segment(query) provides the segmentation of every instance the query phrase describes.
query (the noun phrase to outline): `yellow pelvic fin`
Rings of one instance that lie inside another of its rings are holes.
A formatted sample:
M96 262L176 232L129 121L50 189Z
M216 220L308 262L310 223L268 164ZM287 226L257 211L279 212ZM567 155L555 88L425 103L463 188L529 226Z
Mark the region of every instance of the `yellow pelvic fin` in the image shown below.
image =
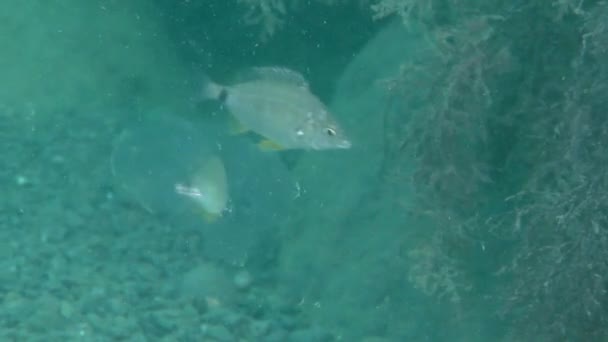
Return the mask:
M248 128L235 118L231 116L230 122L229 131L231 135L238 135L243 134L249 131L249 128Z
M268 140L263 140L258 143L258 147L263 151L277 151L284 150L284 148L280 145L275 142Z
M219 214L216 214L205 211L203 211L202 215L205 222L209 224L217 222L221 217L223 215Z

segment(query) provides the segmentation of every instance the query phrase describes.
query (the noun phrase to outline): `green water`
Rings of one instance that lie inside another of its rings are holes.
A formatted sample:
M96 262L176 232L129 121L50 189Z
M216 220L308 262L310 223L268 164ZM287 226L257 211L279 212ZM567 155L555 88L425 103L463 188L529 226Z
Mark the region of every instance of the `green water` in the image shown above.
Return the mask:
M80 1L72 0L30 1L0 0L0 152L2 156L0 211L0 341L602 341L607 339L608 161L608 48L608 5L601 1L560 1L543 3L439 0L289 1L248 1ZM253 66L283 66L301 73L352 141L351 149L315 151L260 151L256 133L231 135L232 118L219 103L199 101L203 77L230 83L240 71ZM176 191L176 186L189 183L207 160L218 157L226 172L229 201L221 217L209 218L195 203ZM395 13L378 19L383 10Z

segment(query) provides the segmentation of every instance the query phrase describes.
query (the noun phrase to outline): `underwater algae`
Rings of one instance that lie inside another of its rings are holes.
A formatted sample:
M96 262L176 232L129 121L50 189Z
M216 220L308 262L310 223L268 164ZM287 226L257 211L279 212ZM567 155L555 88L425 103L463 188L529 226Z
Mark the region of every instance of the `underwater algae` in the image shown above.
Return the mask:
M606 51L606 1L561 1L540 4L508 3L501 1L436 1L386 0L367 4L372 16L379 18L396 14L410 28L420 22L425 27L421 33L432 51L426 60L403 59L399 69L386 79L377 79L387 85L386 113L384 161L381 175L394 191L410 183L414 193L406 191L392 201L400 204L403 212L426 218L429 225L409 224L404 218L402 237L417 230L428 238L418 249L411 245L405 249L426 260L409 261L434 265L430 273L448 269L447 278L431 273L430 278L445 284L428 284L434 288L467 289L456 296L438 292L439 300L453 298L463 321L480 320L486 328L469 330L485 334L520 340L553 340L557 339L594 340L605 338L606 300L606 232L604 184L605 129ZM352 208L338 218L332 210L318 218L334 229L324 230L323 236L332 236L339 246L353 234L359 238L359 248L365 249L377 235L381 219L352 223L364 212L379 213L377 201L390 198L390 190L362 200L355 213ZM328 259L339 258L342 265L359 264L354 258L348 260L330 244L319 249L326 250ZM337 276L326 275L324 284L341 283L333 265L329 268L317 267ZM369 232L360 235L351 231L353 225L367 226ZM354 282L365 283L365 270L357 269L361 277ZM376 49L378 57L392 44ZM367 128L368 120L352 123ZM251 6L262 5L264 1L248 1ZM399 45L403 38L395 38L393 45ZM323 294L323 284L314 290ZM311 213L305 220L316 221ZM364 256L373 260L375 252ZM381 247L372 250L382 255ZM347 229L339 222L349 222ZM384 248L391 245L386 238Z

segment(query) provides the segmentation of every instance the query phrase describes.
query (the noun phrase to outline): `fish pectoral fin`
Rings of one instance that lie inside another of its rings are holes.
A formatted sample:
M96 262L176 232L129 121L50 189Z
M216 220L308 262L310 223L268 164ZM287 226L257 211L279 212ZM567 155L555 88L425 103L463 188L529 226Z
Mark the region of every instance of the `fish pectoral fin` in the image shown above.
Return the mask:
M231 135L238 135L246 133L250 130L235 118L231 116L229 131Z
M284 148L280 145L277 143L270 140L263 140L258 143L258 147L263 151L278 151L286 149Z
M204 222L209 224L217 222L220 219L222 215L220 214L211 213L206 211L203 211L202 215Z

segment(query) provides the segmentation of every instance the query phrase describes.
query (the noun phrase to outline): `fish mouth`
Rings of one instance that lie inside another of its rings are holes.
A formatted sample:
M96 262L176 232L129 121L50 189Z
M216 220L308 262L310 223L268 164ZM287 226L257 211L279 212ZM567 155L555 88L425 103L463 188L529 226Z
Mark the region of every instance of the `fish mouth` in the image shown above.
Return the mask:
M337 144L337 147L341 149L350 149L352 147L352 143L351 142L347 140L343 140Z

